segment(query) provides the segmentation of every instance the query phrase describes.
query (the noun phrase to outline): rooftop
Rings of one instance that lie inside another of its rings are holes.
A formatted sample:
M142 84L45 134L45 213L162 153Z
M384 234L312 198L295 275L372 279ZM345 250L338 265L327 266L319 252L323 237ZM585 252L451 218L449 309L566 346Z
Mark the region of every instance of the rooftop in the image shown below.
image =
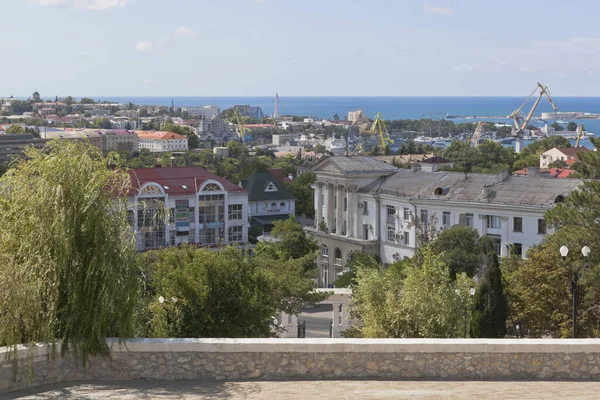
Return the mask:
M384 173L391 173L398 170L397 167L375 159L371 157L361 156L330 156L323 159L310 169L313 171L324 171L328 169L332 172L351 173L375 173L379 172ZM329 164L330 168L326 168Z
M566 196L583 182L579 179L550 179L538 177L528 177L482 174L470 174L465 178L464 173L446 172L429 172L405 170L401 170L387 177L383 177L363 188L361 192L381 193L406 198L462 202L476 202L492 204L546 207L555 203L557 196Z
M177 134L172 132L160 131L136 131L136 133L140 139L168 140L177 139L186 139L187 137L183 135Z
M246 192L246 190L222 178L201 167L183 167L167 168L158 167L154 168L142 168L129 170L131 181L131 189L128 196L134 196L138 194L141 187L147 183L156 183L162 187L168 195L193 195L199 192L204 182L211 180L219 182L227 192Z
M583 152L587 152L591 151L587 148L583 147L559 148L555 148L555 149L561 152L571 158L572 158L576 157L578 153Z
M274 175L269 171L257 171L245 180L242 181L242 186L248 190L248 201L260 201L283 200L294 199L294 197L285 186L278 176ZM272 191L266 191L267 187L271 183L275 186L276 190Z

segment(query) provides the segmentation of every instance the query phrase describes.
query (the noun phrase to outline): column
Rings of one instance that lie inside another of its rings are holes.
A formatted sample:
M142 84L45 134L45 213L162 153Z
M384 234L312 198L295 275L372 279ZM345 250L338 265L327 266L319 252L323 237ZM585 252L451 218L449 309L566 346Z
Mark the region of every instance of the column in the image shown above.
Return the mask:
M319 228L319 224L321 223L323 216L322 214L323 208L322 200L323 196L322 184L318 182L315 184L317 185L316 192L316 199L315 203L316 211L315 216L316 214L316 225L317 229Z
M343 222L342 224L343 214L343 189L342 185L338 185L336 193L337 197L336 220L336 234L338 235L342 235L342 230Z
M327 213L326 217L327 231L328 233L333 231L334 225L334 189L333 184L326 184L327 190Z
M333 307L333 332L332 336L333 338L337 338L341 337L341 327L339 319L340 315L339 310L339 304L334 302Z
M347 216L347 237L356 237L355 224L355 215L358 211L357 205L355 199L354 192L353 194L354 186L347 186L347 190L346 195L348 199L347 201L348 205Z

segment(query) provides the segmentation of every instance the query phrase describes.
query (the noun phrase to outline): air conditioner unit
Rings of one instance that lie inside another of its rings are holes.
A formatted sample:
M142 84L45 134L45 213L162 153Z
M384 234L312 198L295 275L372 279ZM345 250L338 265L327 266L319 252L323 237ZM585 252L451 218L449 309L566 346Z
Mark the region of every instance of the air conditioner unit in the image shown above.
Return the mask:
M394 253L393 256L392 255L394 261L399 261L400 259L400 254L398 253Z

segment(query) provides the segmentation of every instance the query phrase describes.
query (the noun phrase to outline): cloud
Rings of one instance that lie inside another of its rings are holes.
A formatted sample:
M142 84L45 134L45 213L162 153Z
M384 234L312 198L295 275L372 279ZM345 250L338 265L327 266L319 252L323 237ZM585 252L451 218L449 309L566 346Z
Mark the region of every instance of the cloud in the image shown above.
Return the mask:
M504 62L500 62L498 65L502 67L511 65L508 63L510 62L502 61Z
M450 14L453 12L451 8L447 7L435 6L428 3L423 3L422 8L425 13L436 14Z
M166 44L168 42L169 38L167 35L163 34L162 34L158 40L158 44L161 45Z
M459 64L461 65L457 65L453 66L453 70L456 72L469 72L473 71L474 67L470 65L466 64Z
M135 47L137 51L144 52L150 50L154 47L153 43L149 41L140 41L142 42L138 42Z
M197 32L194 31L185 27L186 26L180 26L178 27L177 27L175 35L179 38L186 38L190 37L197 36Z
M587 73L588 76L591 76L595 74L595 71L591 70L590 69Z
M122 8L127 4L128 0L28 0L30 3L46 7L56 7L75 8L89 10L104 10L112 8Z

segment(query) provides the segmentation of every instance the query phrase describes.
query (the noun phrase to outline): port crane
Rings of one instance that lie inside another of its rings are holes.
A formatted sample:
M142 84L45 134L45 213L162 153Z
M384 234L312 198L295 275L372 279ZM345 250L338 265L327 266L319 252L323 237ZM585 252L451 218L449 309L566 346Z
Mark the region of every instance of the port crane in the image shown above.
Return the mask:
M475 148L478 147L481 134L483 130L484 124L484 122L480 121L477 125L474 134L469 138L470 146Z
M579 147L580 140L585 131L584 132L584 128L583 124L580 124L579 128L577 130L577 137L575 146L576 148Z
M387 128L380 112L375 116L375 118L370 129L363 134L371 135L378 134L378 147L380 147L382 151L390 144L393 144L394 142L390 137ZM351 154L354 155L364 150L362 144L363 143L359 143L352 152Z
M238 128L238 135L242 141L243 143L245 140L245 126L242 122L242 119L237 109L235 107L233 110L233 116L237 122Z
M526 128L530 121L542 97L546 96L554 111L558 111L558 108L554 102L547 86L545 86L538 82L535 88L519 108L506 117L514 120L514 126L512 130L511 135L516 138L517 142L516 147L516 153L520 152L522 138ZM540 91L529 113L525 116L522 111L523 108L538 90Z

